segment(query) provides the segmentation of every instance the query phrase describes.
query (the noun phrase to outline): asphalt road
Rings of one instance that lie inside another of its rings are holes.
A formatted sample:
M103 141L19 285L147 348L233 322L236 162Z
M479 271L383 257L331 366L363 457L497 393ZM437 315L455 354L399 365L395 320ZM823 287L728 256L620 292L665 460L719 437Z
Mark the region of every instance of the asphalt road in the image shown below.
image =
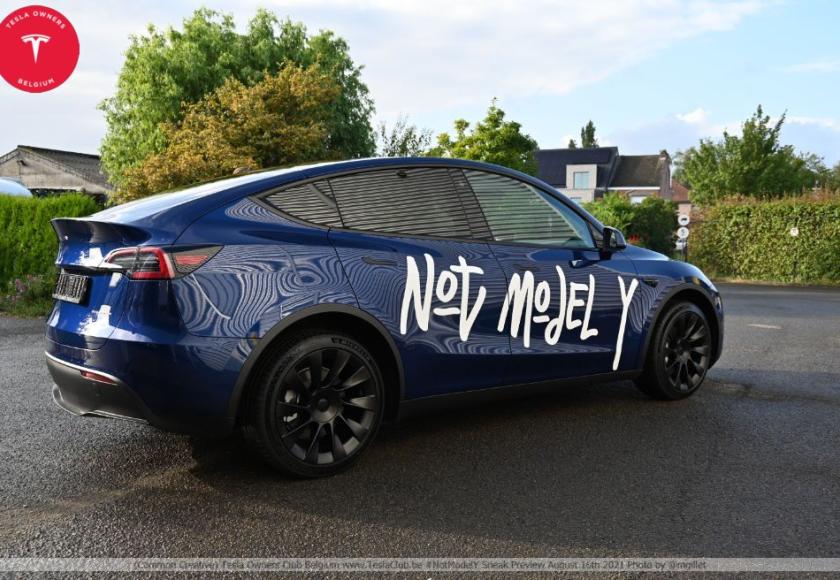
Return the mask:
M207 442L114 420L75 418L51 403L40 321L0 320L0 556L244 557L386 556L578 556L840 557L840 290L724 286L727 321L726 352L699 393L684 402L650 402L626 382L579 389L456 413L419 418L386 428L360 465L335 478L307 482L287 479L267 470L235 440Z

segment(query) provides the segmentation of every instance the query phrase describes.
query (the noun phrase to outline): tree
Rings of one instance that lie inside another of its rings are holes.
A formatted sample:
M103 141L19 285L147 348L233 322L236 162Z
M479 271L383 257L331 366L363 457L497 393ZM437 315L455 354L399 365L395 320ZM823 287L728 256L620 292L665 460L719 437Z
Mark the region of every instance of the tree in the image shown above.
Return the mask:
M595 148L599 146L595 135L596 129L592 121L590 119L585 126L581 128L580 135L582 148Z
M699 145L679 153L676 159L677 169L675 177L692 188L692 202L702 205L708 205L726 197L737 195L767 199L800 192L804 189L814 187L826 170L821 159L813 155L795 153L793 146L780 144L779 135L785 120L785 114L775 123L771 124L770 119L759 104L755 113L742 124L742 136L737 136L724 132L722 140L701 139Z
M340 91L339 86L316 66L305 68L287 66L277 74L268 76L251 86L230 78L220 87L196 103L184 105L183 119L178 123L163 123L162 130L166 145L162 152L152 154L140 163L126 170L118 198L125 201L167 189L228 175L241 168L251 169L297 163L301 161L331 157L327 141L328 125L326 119Z
M414 125L409 125L406 117L401 115L389 130L383 121L378 127L377 138L378 155L382 157L410 157L423 155L430 147L432 138L432 131L428 129L419 129Z
M826 172L824 179L821 183L822 187L831 190L840 190L840 160L834 166L834 167Z
M201 8L183 22L183 29L160 30L150 25L146 34L132 37L118 80L116 94L100 103L108 126L101 148L103 168L115 186L122 187L125 170L137 165L149 155L162 152L167 144L163 123L178 124L186 110L182 105L196 102L231 78L250 86L290 64L304 68L316 65L340 88L339 95L325 115L327 148L341 157L357 157L374 154L374 139L370 120L373 110L373 103L361 78L361 67L355 65L350 57L347 42L328 31L310 37L302 24L279 20L273 13L259 9L243 34L237 33L232 16Z
M574 139L570 139L568 143L567 148L572 149L576 149L577 147L577 145Z
M538 147L536 141L528 135L521 132L521 125L513 121L505 121L505 112L498 108L494 99L484 120L477 123L470 132L470 123L462 119L456 120L454 124L455 132L454 140L448 133L443 133L438 136L438 145L428 152L433 156L449 157L482 161L502 165L534 175L537 168L535 154Z

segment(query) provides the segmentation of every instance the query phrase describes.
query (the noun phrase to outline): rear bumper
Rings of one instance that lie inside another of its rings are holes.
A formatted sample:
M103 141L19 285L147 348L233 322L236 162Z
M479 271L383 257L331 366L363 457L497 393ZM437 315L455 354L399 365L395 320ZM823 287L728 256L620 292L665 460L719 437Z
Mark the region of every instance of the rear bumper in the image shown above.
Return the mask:
M59 407L75 415L91 415L129 420L149 424L152 414L138 396L118 378L98 371L97 374L111 380L113 384L85 377L82 373L88 371L85 367L64 361L46 352L47 366L54 382L52 393L54 400Z
M54 383L52 394L57 405L72 414L124 419L148 424L167 431L207 436L224 436L232 431L236 421L229 413L228 404L240 367L238 341L203 341L180 345L140 343L110 339L100 349L90 350L66 346L47 340L46 362Z

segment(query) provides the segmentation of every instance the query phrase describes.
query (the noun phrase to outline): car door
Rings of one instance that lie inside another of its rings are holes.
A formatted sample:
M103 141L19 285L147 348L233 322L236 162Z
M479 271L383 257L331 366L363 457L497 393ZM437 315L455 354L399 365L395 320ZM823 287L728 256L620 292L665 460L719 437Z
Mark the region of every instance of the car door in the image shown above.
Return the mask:
M521 383L606 373L632 367L635 353L624 350L628 307L638 287L634 265L619 252L604 255L596 249L590 223L558 196L508 176L466 169L465 174L488 223L492 239L491 247L505 274L509 285L496 328L510 335L512 355L509 376L512 382Z
M486 238L486 226L479 232L483 220L472 221L471 216L481 216L476 203L461 198L467 186L461 174L445 167L395 167L333 177L329 182L342 219L343 228L331 230L329 235L362 309L382 322L394 338L402 356L405 380L405 397L412 398L498 385L505 382L504 373L510 352L508 337L496 331L496 315L504 299L506 281L488 244L471 238Z

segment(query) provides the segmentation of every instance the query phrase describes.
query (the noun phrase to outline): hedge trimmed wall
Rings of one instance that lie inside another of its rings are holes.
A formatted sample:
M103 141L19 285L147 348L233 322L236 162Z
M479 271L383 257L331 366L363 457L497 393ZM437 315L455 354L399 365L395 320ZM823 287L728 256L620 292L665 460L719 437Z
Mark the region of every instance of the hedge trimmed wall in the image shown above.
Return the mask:
M828 199L789 198L766 202L744 201L722 203L705 210L702 222L693 227L689 241L688 259L711 276L740 278L747 280L808 283L840 283L840 195ZM796 238L789 234L792 227L798 227L799 234Z
M54 264L58 248L56 235L49 221L56 217L78 217L88 215L101 209L91 197L81 194L70 194L58 197L40 198L32 198L0 195L0 292L5 292L11 281L29 275L53 277L55 270Z

